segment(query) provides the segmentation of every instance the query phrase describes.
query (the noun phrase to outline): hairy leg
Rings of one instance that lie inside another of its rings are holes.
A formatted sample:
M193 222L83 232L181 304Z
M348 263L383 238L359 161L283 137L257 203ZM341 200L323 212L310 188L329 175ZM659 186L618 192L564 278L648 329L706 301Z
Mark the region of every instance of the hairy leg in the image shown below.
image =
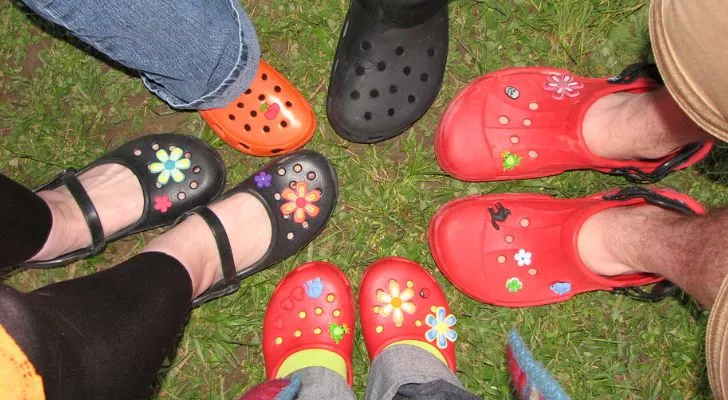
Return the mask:
M690 143L708 140L712 137L695 124L680 108L665 87L648 93L615 93L601 98L590 107L584 119L583 134L587 145L593 153L601 157L612 159L654 159L662 157Z
M705 307L710 308L714 302L722 282L728 271L728 209L711 212L704 216L685 216L653 206L631 206L611 208L596 214L586 221L579 233L578 246L581 258L588 267L600 275L610 276L634 272L658 273L677 285L692 296Z

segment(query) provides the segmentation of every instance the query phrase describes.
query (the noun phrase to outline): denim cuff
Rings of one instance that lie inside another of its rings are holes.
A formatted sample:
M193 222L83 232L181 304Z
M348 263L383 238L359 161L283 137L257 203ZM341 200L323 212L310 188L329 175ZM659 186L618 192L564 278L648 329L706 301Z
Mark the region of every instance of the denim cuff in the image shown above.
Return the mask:
M220 85L198 99L186 102L176 96L164 87L158 84L144 73L141 73L141 78L146 87L153 93L174 108L202 110L226 107L249 87L255 76L260 59L260 48L256 33L251 21L242 9L238 0L228 0L231 8L239 27L239 33L236 39L239 43L237 61L233 68Z

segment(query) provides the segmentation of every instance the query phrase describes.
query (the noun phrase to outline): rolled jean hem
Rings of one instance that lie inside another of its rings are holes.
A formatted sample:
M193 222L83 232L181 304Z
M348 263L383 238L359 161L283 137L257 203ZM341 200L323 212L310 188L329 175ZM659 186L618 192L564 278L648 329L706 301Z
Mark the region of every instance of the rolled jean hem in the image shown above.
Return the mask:
M141 78L144 84L151 92L176 109L187 109L202 110L218 108L224 108L234 100L249 87L255 76L260 59L260 48L254 27L249 19L243 18L244 14L239 2L235 0L228 0L235 15L239 28L239 39L238 59L233 69L218 87L198 99L188 102L183 102L177 97L171 94L168 90L149 79L142 73ZM243 59L244 54L249 57ZM243 38L248 38L247 42Z
M374 359L371 366L367 385L365 398L370 400L393 399L401 386L409 384L422 384L438 380L442 380L460 388L464 388L453 372L442 361L426 351L415 346L404 344L398 344L386 349Z

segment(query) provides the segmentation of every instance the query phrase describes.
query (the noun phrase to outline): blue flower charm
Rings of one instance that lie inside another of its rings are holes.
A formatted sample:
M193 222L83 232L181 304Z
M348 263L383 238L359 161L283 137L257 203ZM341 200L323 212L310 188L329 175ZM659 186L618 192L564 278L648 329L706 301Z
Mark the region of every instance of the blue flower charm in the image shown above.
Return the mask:
M320 298L323 293L324 285L323 280L319 277L315 278L306 282L305 287L307 295L311 298Z
M151 173L158 173L159 175L157 179L158 186L166 185L169 181L170 177L177 183L181 183L185 179L185 175L180 171L189 169L191 165L190 159L181 157L184 155L184 150L178 147L174 147L168 154L164 149L160 149L156 152L156 156L159 162L156 162L149 165L148 168Z
M272 175L269 174L264 171L261 171L260 173L254 176L254 180L258 189L261 189L265 187L271 187L271 185Z
M440 349L446 349L448 342L455 342L457 339L457 333L451 329L456 323L456 318L452 314L446 315L446 311L444 307L437 307L436 311L436 315L428 314L425 319L425 323L432 329L426 331L425 336L428 342L432 342L436 340L437 347Z
M567 282L557 282L550 285L550 289L555 293L559 295L563 295L570 292L572 288L571 283Z

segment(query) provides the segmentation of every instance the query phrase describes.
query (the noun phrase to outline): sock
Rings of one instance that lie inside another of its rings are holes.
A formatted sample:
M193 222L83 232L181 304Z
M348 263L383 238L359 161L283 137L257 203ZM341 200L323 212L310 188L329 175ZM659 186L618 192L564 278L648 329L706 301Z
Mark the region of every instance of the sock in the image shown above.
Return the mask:
M276 378L280 378L288 376L296 371L309 367L322 367L330 369L339 374L346 380L347 378L347 368L346 361L340 355L330 351L321 349L307 349L295 353L286 358L279 368Z
M435 356L441 361L447 365L447 362L441 352L435 347L428 343L422 341L416 340L401 340L403 341L398 341L385 347L385 350L390 347L402 344L414 346L422 349Z

